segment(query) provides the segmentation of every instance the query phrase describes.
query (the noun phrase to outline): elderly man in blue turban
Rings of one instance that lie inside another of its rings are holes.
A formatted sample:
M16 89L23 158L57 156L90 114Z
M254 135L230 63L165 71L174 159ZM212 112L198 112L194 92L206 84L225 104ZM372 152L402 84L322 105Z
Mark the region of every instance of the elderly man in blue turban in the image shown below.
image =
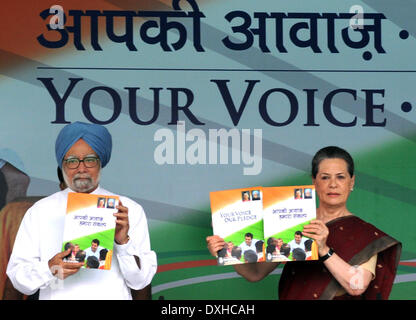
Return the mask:
M25 294L30 295L40 289L39 299L132 299L132 293L149 286L157 268L156 254L151 250L146 216L141 206L127 197L119 196L120 201L115 214L116 224L112 265L110 270L93 270L82 268L83 263L66 262L65 257L69 254L71 249L61 252L68 192L88 193L107 196L115 194L102 188L99 184L101 169L107 165L111 157L112 139L107 129L100 125L76 122L63 127L56 140L55 150L58 166L62 168L63 176L68 188L43 199L34 204L27 212L19 229L7 270L7 274L16 289Z
M58 164L63 171L64 179L66 183L73 191L80 192L92 192L98 185L100 169L105 167L110 160L112 148L112 140L111 136L106 128L100 125L76 122L63 128L59 134L56 141L55 148L56 157ZM83 166L80 166L80 160L77 153L83 155Z

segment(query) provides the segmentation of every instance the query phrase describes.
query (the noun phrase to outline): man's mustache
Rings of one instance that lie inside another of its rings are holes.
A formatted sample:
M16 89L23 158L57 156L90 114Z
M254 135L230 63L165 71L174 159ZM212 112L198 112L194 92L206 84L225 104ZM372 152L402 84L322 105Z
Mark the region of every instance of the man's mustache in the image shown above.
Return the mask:
M73 177L73 181L80 179L87 179L92 180L91 176L88 174L77 174Z

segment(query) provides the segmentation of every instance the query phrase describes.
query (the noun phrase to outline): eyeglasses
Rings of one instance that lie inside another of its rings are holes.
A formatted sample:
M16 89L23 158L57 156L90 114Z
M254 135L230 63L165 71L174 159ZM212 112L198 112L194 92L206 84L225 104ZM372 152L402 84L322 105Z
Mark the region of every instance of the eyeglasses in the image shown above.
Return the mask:
M85 167L90 168L97 166L99 159L99 158L91 156L87 156L89 157L86 157L82 160L75 158L64 159L63 161L65 162L66 167L70 169L74 169L78 168L81 162L83 162L85 166Z

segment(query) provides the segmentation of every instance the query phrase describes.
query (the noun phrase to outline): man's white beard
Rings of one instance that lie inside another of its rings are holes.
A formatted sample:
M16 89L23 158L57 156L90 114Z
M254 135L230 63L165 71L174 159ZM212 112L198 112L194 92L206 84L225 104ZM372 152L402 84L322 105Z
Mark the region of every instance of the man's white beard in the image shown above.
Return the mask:
M98 183L100 179L100 175L101 169L98 174L97 181L94 181L89 174L83 173L85 174L76 174L70 182L65 172L65 170L62 170L65 183L71 189L76 192L87 193L93 191L98 185Z

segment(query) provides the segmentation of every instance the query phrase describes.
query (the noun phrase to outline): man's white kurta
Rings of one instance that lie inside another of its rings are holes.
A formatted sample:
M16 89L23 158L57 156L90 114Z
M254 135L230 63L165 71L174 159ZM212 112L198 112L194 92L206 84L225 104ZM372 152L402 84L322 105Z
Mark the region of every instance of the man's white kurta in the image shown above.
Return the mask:
M56 193L35 203L24 216L17 235L7 269L7 274L16 289L27 295L33 294L40 288L39 299L132 299L130 288L137 290L145 287L150 283L157 269L156 253L151 250L147 222L144 211L140 205L126 197L120 196L120 200L124 206L128 208L129 222L129 242L124 245L118 245L114 242L114 249L111 270L81 269L75 274L68 277L64 280L59 280L53 276L49 269L48 262L52 257L61 251L63 240L63 234L68 194L71 190L67 189ZM99 187L92 194L115 195ZM134 255L140 259L140 268L138 268Z

